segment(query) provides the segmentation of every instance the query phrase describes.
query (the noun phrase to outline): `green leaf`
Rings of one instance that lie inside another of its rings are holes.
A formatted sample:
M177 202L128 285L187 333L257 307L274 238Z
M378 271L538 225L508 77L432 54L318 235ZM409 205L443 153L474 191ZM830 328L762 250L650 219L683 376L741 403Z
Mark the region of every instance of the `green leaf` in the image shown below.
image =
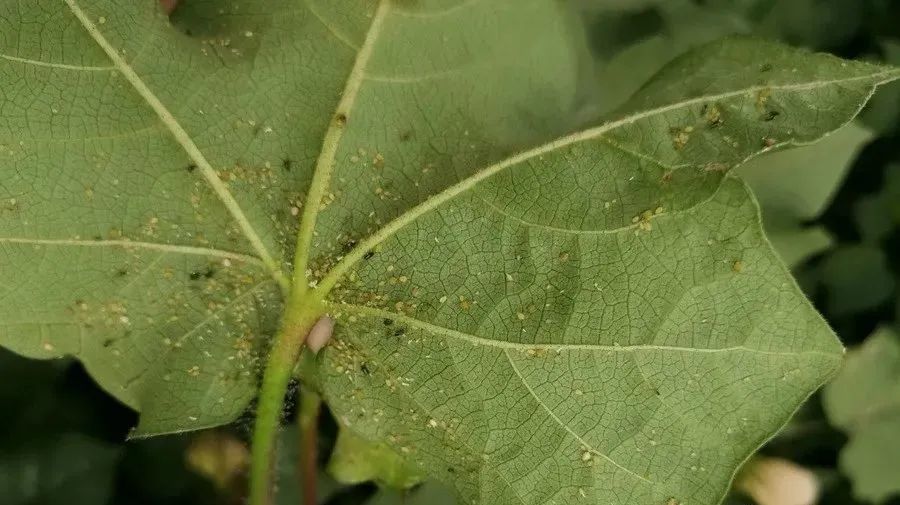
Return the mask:
M685 502L713 503L722 498L735 467L784 423L800 402L838 367L841 346L793 283L762 236L757 208L743 184L722 172L775 145L806 144L843 125L856 114L877 83L896 76L897 72L745 39L732 39L697 50L666 67L608 122L496 163L405 213L349 254L318 286L327 290L336 281L337 340L322 357L323 388L341 423L371 440L386 440L436 478L455 485L463 500L484 503L568 503L583 500L606 503L664 503L670 496Z
M494 504L596 502L614 504L718 501L738 464L770 436L841 361L841 345L803 297L762 235L757 206L743 184L725 172L762 151L816 140L851 120L879 84L898 77L898 71L747 39L731 39L699 49L667 66L606 122L524 151L577 121L580 38L556 0L321 2L194 2L175 30L149 2L43 0L28 9L0 6L3 60L0 178L7 204L0 222L3 278L0 343L38 358L74 354L109 392L142 412L138 435L185 430L233 420L253 394L259 349L283 309L280 294L306 309L322 298L337 321L334 341L319 357L322 389L340 424L411 459L432 477L452 485L464 501Z
M339 434L328 464L328 472L339 482L346 484L356 484L368 481L373 481L386 487L401 490L411 488L422 481L422 475L412 466L393 450L380 444L374 444L358 437L346 429L342 429Z
M279 291L293 254L298 218L318 152L344 88L361 87L353 121L357 126L344 140L331 196L359 194L328 212L318 236L346 240L494 157L499 148L523 143L567 121L565 111L575 101L575 35L568 18L554 2L494 2L461 6L433 16L389 4L380 35L372 29L376 1L235 1L190 1L180 11L179 32L151 1L121 3L108 0L41 0L24 7L11 3L0 4L0 176L0 298L0 344L31 357L76 356L105 390L142 413L135 436L175 432L233 421L254 395L261 347L274 330L283 307ZM373 42L372 60L350 75L367 33ZM425 179L416 187L397 189L408 177ZM498 32L489 28L500 23L516 28ZM470 82L493 82L473 90Z
M410 491L400 492L392 490L381 490L365 505L457 505L458 503L453 497L452 491L433 482L426 482L425 484Z
M855 495L862 500L879 502L900 491L900 439L896 436L900 428L900 338L895 331L882 328L869 337L860 347L850 352L841 373L825 390L824 405L830 420L850 435L850 440L840 454L840 467L853 481Z

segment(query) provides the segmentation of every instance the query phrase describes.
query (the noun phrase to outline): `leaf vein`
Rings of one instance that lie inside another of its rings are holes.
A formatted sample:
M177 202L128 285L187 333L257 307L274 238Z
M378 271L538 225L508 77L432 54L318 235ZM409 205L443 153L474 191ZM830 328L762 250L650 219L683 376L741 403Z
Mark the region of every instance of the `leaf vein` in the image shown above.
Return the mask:
M882 72L850 78L814 81L796 84L764 86L753 86L714 95L707 95L691 98L626 116L599 126L568 135L529 150L524 151L486 167L415 206L395 218L379 230L362 241L339 262L319 284L324 291L330 290L352 265L359 261L363 256L385 240L423 215L473 188L481 182L511 167L564 147L580 142L597 138L608 132L647 118L694 105L731 98L764 90L782 90L794 91L814 89L826 86L859 81L871 81L873 87L896 78L900 74L900 70L887 70Z
M578 441L583 447L591 453L599 456L611 464L632 476L648 484L654 485L655 483L627 468L617 462L607 455L595 448L562 421L537 394L516 365L508 349L504 349L504 353L513 371L530 394L542 409L546 411L549 416L570 435Z
M35 66L60 69L78 71L112 71L117 69L113 66L85 66L60 63L47 62L9 55L0 53L0 58L10 61Z
M393 319L435 335L476 345L504 349L512 349L524 351L539 350L563 352L569 351L628 352L661 351L710 354L744 352L764 355L793 357L802 356L822 356L839 360L842 356L820 351L802 351L798 352L780 351L768 351L747 347L742 345L718 348L698 348L649 344L619 345L578 344L528 343L511 342L484 338L430 323L405 315L386 310L347 303L326 302L329 306L334 308L334 312L339 318L342 311L359 314L370 317Z
M140 96L157 115L171 133L173 137L197 166L199 170L225 207L236 221L242 232L284 292L289 288L281 268L261 239L236 200L203 153L173 115L111 44L88 16L79 6L75 0L63 0L91 38L107 55L115 67L126 79Z
M243 262L265 266L263 262L257 257L235 252L194 246L176 245L126 240L90 240L68 239L42 239L19 237L0 237L0 243L42 246L107 247L130 249L146 249L181 254L211 256L237 260Z

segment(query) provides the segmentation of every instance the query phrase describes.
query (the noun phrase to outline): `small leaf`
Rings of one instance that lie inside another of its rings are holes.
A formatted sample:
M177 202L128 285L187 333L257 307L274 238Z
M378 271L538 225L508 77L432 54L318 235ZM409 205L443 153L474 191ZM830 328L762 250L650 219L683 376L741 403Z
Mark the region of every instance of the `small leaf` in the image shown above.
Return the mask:
M426 483L414 489L403 492L383 489L369 501L365 505L458 505L459 502L454 499L452 491L433 482L426 482Z
M900 428L900 338L895 331L884 328L877 331L858 348L851 351L839 376L825 389L824 405L831 422L849 434L850 440L841 453L840 467L853 481L855 495L862 500L880 502L892 495L900 492L900 439L896 436Z
M399 455L390 448L361 439L346 429L341 429L338 435L337 440L328 465L328 472L339 482L346 484L358 484L363 482L372 481L392 489L401 490L406 490L421 482L423 476Z
M187 466L197 473L209 479L220 490L226 492L233 490L236 486L237 478L246 473L249 466L250 455L246 444L230 433L210 430L202 433L193 438L186 452L185 458Z

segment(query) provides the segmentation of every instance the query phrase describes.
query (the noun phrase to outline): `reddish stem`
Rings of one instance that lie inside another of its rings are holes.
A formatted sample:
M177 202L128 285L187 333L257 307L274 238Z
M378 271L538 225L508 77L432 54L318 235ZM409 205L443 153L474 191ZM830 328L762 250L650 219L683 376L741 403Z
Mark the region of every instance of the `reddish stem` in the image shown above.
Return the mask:
M168 15L172 13L177 6L180 0L159 0L161 6L164 12Z
M308 389L302 392L300 398L300 407L298 415L298 425L300 432L300 446L298 468L298 479L302 486L303 505L317 505L317 476L318 470L317 466L318 454L318 419L321 407L321 398L314 392Z

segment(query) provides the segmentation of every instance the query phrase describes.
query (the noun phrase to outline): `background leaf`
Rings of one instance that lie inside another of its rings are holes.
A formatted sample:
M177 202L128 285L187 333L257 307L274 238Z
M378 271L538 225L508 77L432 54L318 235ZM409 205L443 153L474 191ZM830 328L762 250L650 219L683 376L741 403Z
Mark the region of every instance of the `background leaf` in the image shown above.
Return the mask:
M863 499L879 502L900 491L900 439L896 436L900 425L900 341L895 331L884 328L877 332L860 347L851 351L839 376L825 390L825 407L831 421L848 433L851 439L841 454L841 467L853 479L855 494Z
M368 481L374 481L381 485L394 489L403 490L409 489L422 481L422 476L415 467L411 465L403 459L395 452L387 447L364 440L347 430L340 430L327 468L330 475L340 482L346 484L356 484Z

